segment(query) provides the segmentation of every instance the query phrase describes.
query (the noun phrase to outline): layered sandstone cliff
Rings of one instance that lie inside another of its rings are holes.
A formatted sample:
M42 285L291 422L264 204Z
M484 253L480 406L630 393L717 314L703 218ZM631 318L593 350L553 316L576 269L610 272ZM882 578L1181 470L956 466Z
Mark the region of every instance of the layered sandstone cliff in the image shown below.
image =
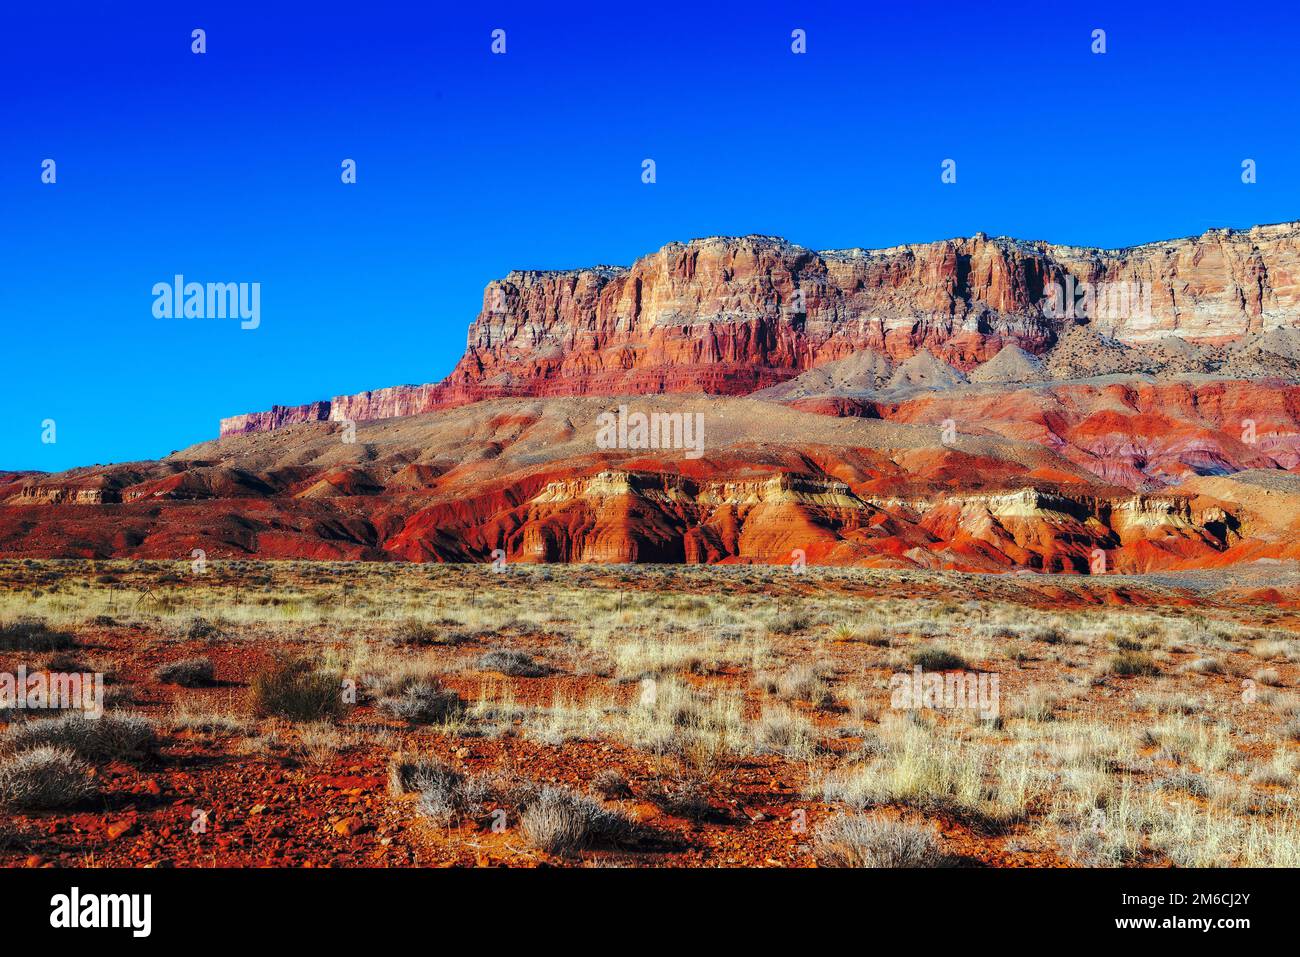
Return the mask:
M983 236L873 250L812 251L773 237L712 238L670 244L625 268L604 266L568 271L517 271L487 285L482 310L469 329L466 353L449 376L438 384L394 387L222 420L222 436L326 418L360 421L416 414L487 398L697 392L738 396L777 384L814 367L869 348L897 360L927 351L965 372L1012 344L1041 356L1077 321L1123 342L1145 344L1172 335L1191 342L1224 343L1276 329L1300 327L1300 223L1289 223L1242 230L1216 229L1199 236L1110 251ZM1084 283L1143 290L1140 299L1092 316L1063 315L1053 289L1082 289Z

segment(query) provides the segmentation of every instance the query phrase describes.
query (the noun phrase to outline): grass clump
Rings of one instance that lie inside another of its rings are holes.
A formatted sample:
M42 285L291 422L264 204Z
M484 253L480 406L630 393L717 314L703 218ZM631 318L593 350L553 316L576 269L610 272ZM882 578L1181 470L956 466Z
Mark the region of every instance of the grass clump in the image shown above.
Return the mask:
M1126 651L1112 656L1107 663L1106 670L1111 674L1123 676L1155 676L1161 673L1158 665L1149 654L1138 652Z
M90 768L69 749L46 746L41 746L9 756L0 761L0 804L15 810L44 810L65 808L79 804L98 794L98 785L89 775Z
M189 688L199 687L213 683L215 673L213 662L205 656L178 660L164 664L155 669L154 675L157 680L166 684L173 684Z
M542 677L552 673L552 669L535 661L528 653L515 649L494 649L484 654L478 659L477 666L481 670L498 672L507 676L529 678Z
M411 724L428 724L443 723L460 715L465 711L466 703L455 691L445 688L436 679L408 682L395 694L381 698L376 704L379 709Z
M0 651L35 651L39 652L63 650L75 647L77 641L72 633L50 628L43 619L26 618L13 622L0 624Z
M523 809L521 816L523 833L534 846L547 853L563 856L600 844L625 842L634 832L634 822L622 813L605 807L593 798L562 787L545 786L538 791L535 798Z
M933 646L918 649L910 653L909 660L912 665L921 667L923 670L936 671L958 670L967 668L967 662L959 655L945 648Z
M342 696L341 679L338 674L319 670L310 658L280 659L255 674L250 684L250 693L254 713L259 717L279 717L301 722L336 720L346 712L346 704Z
M138 715L108 714L92 719L77 713L69 713L59 717L31 720L11 726L4 740L6 747L15 751L44 747L66 749L81 757L93 760L116 760L141 757L157 743L156 726L152 720Z
M841 815L818 828L813 845L815 859L822 867L867 868L921 868L938 866L943 861L933 829L894 820L864 815Z

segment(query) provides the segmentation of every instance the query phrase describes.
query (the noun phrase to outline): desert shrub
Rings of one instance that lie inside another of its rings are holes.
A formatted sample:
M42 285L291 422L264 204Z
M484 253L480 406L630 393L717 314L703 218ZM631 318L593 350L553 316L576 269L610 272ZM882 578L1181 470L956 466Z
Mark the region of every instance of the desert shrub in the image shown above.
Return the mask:
M1274 687L1283 685L1282 677L1277 669L1271 668L1266 668L1255 671L1251 677L1258 683Z
M153 720L137 715L105 714L94 720L76 712L58 717L31 720L11 726L4 740L6 747L14 751L43 747L67 749L82 757L93 760L114 760L141 756L156 744L156 728Z
M508 676L530 678L541 677L552 673L552 669L535 661L529 654L516 649L495 649L484 654L478 660L477 665L480 670L495 671Z
M631 797L633 793L629 783L624 775L613 769L608 768L598 773L591 782L591 788L593 792L606 799L615 799Z
M1111 657L1107 664L1107 671L1112 674L1124 676L1154 676L1160 674L1160 668L1149 654L1137 652L1122 652Z
M277 716L296 721L336 720L345 713L346 707L341 691L341 677L336 673L318 670L311 658L279 659L254 675L250 684L250 693L254 712L259 717Z
M187 639L193 641L209 641L220 635L220 629L206 618L200 617L194 617L188 624L185 634Z
M947 649L934 646L929 646L912 651L909 656L909 661L913 665L929 671L942 671L964 669L968 666L966 661L959 655Z
M424 788L446 777L455 776L459 773L437 758L407 759L396 756L388 765L388 785L390 794L399 795L419 792Z
M482 815L488 801L493 797L493 789L484 779L477 776L463 774L436 758L426 758L410 760L397 758L389 764L389 791L394 794L419 794L417 806L421 815L441 825L451 824L457 817L478 817Z
M455 630L436 624L412 620L403 623L396 629L385 637L386 642L393 645L414 647L459 644L469 639L470 635L462 630Z
M5 757L0 763L0 804L13 809L38 810L64 808L78 804L95 796L98 792L98 784L88 774L90 768L69 749L41 746Z
M769 692L789 701L806 701L819 708L825 708L834 704L834 694L826 678L826 669L823 665L798 664L792 666L783 672L776 673L762 672L756 676L755 683Z
M179 685L185 687L197 687L209 684L213 681L215 673L212 661L205 657L196 657L169 662L155 669L153 676L162 683Z
M776 615L768 626L768 630L774 634L781 635L790 635L805 630L810 626L812 621L810 616L801 612L793 611L791 612L782 612Z
M465 709L465 701L454 691L443 687L435 680L426 680L418 683L409 683L397 694L382 698L376 703L380 709L412 724L423 724L442 723L463 713Z
M833 641L841 643L852 642L859 640L859 635L858 630L848 623L841 623L834 626L831 630L831 637Z
M706 780L699 774L687 773L659 782L648 791L646 797L662 811L697 822L713 819L720 816L713 804L711 791Z
M620 812L605 807L592 798L565 788L546 786L540 789L535 798L522 810L521 819L523 833L534 846L548 853L566 855L601 843L616 843L629 838L635 829L632 820Z
M1058 644L1066 640L1068 636L1062 628L1053 625L1041 627L1033 630L1027 636L1030 640L1042 642L1048 644Z
M76 645L75 636L71 633L50 628L43 619L28 618L12 622L0 624L0 651L53 651L71 648Z
M938 866L943 861L933 829L893 820L863 815L837 816L819 827L814 839L814 856L820 866L827 867L871 868L917 868Z
M1224 674L1224 667L1222 662L1215 658L1206 656L1198 658L1187 664L1186 669L1187 671L1200 674Z

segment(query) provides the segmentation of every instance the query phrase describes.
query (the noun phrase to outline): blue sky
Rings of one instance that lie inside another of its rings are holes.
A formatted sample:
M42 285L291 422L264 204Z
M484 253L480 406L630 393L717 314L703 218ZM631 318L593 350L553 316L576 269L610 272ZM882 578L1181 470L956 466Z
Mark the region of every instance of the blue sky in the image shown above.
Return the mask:
M670 241L717 234L771 233L814 248L888 245L982 232L1109 247L1300 217L1299 15L1294 4L1119 3L865 4L861 3L627 4L472 3L448 12L436 3L223 3L7 5L0 33L0 301L6 326L0 469L51 469L159 456L214 435L220 416L399 383L437 381L456 363L487 282L511 270L628 262ZM151 287L179 272L191 280L261 282L262 325L154 319ZM490 54L492 29L506 29L507 55ZM940 162L957 160L958 184L940 183ZM342 159L358 161L358 183L340 183ZM1242 159L1258 161L1258 183L1240 183ZM790 53L792 29L807 30L808 53ZM1093 28L1107 30L1107 54L1089 52ZM207 30L207 54L190 53L193 28ZM642 159L656 160L658 182L641 184ZM55 159L58 182L42 185L40 162ZM42 420L56 420L57 443L41 443Z

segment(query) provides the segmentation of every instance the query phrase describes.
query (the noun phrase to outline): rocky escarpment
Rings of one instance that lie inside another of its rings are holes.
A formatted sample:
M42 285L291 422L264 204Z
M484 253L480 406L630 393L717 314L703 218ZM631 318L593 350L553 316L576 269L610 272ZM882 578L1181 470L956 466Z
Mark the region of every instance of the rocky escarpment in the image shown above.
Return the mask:
M1123 572L1300 558L1294 525L1300 494L1272 476L1290 476L1253 447L1225 451L1202 463L1200 438L1173 435L1168 421L1149 421L1156 435L1172 435L1160 468L1200 467L1191 489L1120 487L1073 460L1091 436L1104 437L1147 406L1174 409L1176 394L1079 385L1073 394L1030 391L1016 400L1041 402L1046 424L1074 437L1057 451L1037 439L962 432L943 441L940 423L828 417L753 398L649 397L638 402L668 414L699 406L707 442L700 458L687 449L614 449L600 445L597 424L610 402L594 398L492 400L425 415L358 423L354 442L342 441L338 425L324 422L207 442L161 461L90 468L56 475L10 475L0 482L0 556L163 558L188 562L195 548L212 557L238 557L489 562L498 549L512 562L767 562L984 571ZM1219 457L1250 454L1249 483L1220 474ZM1182 399L1201 410L1220 402L1229 418L1238 396L1205 392ZM1290 408L1284 396L1272 411L1256 408L1261 431ZM993 408L966 410L980 429L994 423ZM953 418L954 409L914 409L917 418ZM1071 427L1069 403L1087 418Z
M629 266L560 271L517 271L486 286L483 309L469 328L466 353L449 376L438 384L394 387L222 420L221 435L260 431L323 418L360 421L416 414L487 398L697 392L738 396L774 385L815 367L869 348L897 360L927 351L965 372L1012 344L1040 356L1078 321L1122 343L1147 343L1173 334L1185 340L1216 344L1300 324L1300 223L1236 230L1219 229L1199 236L1112 251L983 236L873 250L813 251L772 237L713 238L670 244ZM1144 291L1123 308L1071 314L1052 290L1081 290L1085 283Z

